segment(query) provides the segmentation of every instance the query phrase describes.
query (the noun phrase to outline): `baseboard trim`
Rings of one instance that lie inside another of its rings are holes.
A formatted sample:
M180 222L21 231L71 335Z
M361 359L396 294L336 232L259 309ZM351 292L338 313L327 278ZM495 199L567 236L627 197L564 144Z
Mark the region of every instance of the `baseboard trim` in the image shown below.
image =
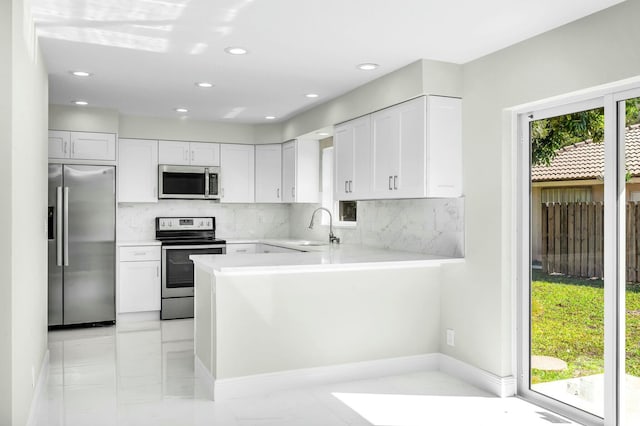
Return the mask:
M216 380L208 371L202 362L196 357L196 375L204 386L210 398L218 401L250 396L264 395L274 392L346 381L364 380L419 371L441 371L500 397L514 396L516 392L516 382L513 376L501 377L441 353L428 354L345 364L294 370Z
M506 397L516 395L516 381L513 376L501 377L466 363L444 354L439 354L440 361L439 364L439 370L449 375L460 379L470 384L500 397Z
M345 381L361 380L427 370L437 370L439 363L439 353L420 355L345 364L286 371L224 379L215 380L214 393L214 399L218 401L241 397L262 395L274 392L304 387L321 385Z
M145 311L142 312L118 313L116 317L116 322L136 322L143 321L160 320L160 311Z
M47 349L41 363L40 372L34 391L32 401L31 401L29 413L26 425L29 426L35 426L37 421L39 411L43 407L46 402L47 397L46 390L46 386L49 375L49 371L50 353Z

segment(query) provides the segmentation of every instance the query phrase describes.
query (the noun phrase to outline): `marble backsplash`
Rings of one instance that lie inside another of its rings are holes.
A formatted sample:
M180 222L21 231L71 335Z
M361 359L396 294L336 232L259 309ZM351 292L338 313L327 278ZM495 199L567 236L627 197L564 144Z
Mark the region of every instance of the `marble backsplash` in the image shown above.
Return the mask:
M117 240L150 240L155 239L155 217L160 216L216 216L216 236L220 238L288 238L290 233L289 224L289 204L223 204L210 201L194 200L162 200L157 203L118 203L117 232Z
M328 239L328 225L320 225L320 212L316 220L316 225L313 230L308 229L311 214L320 204L222 204L209 201L177 200L162 200L157 203L118 203L117 240L151 240L155 238L155 216L216 216L216 236L227 239L240 238L256 239L265 238L288 238L322 240ZM337 227L334 231L343 242L369 246L461 258L464 254L464 198L451 199L419 199L358 201L358 221L356 227Z
M454 199L418 199L359 201L357 209L357 226L353 228L347 227L335 227L334 232L342 242L360 244L367 246L446 256L464 257L464 198ZM316 225L313 230L307 229L313 210L320 206L316 204L292 204L291 209L290 234L292 238L323 240L328 239L328 225ZM315 222L320 224L319 212Z

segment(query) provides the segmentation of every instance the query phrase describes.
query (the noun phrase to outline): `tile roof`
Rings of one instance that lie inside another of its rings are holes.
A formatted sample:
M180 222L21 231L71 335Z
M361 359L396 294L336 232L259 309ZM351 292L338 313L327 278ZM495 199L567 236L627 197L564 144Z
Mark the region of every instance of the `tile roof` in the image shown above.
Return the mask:
M568 180L594 179L602 177L604 173L604 143L595 143L589 140L570 145L559 150L549 166L539 165L532 167L531 173L533 182ZM634 176L640 176L640 125L634 125L625 129L625 154L627 171Z

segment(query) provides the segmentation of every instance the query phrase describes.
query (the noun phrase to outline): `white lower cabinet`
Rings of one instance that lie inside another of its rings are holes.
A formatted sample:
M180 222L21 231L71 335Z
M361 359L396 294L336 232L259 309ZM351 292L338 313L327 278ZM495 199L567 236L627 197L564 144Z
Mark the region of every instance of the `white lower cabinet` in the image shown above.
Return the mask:
M236 244L226 244L226 254L249 254L256 253L256 245L258 244L252 243L240 243Z
M257 243L232 243L226 245L226 254L244 254L267 253L286 253L301 252L304 250L298 250L269 244Z
M160 260L161 252L160 245L154 246L128 246L119 248L118 313L125 313L155 311L159 311L161 303L161 265Z

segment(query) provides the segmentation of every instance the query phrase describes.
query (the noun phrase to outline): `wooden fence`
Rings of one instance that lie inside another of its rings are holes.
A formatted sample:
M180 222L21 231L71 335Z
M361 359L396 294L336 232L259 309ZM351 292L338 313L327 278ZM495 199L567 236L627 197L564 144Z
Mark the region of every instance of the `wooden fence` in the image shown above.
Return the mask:
M559 273L575 277L594 278L602 278L604 271L603 264L604 232L604 211L603 204L598 202L580 202L578 203L554 203L542 204L541 221L542 243L542 271L548 273ZM627 202L626 207L626 256L627 282L636 282L640 281L640 212L640 204L635 202Z

